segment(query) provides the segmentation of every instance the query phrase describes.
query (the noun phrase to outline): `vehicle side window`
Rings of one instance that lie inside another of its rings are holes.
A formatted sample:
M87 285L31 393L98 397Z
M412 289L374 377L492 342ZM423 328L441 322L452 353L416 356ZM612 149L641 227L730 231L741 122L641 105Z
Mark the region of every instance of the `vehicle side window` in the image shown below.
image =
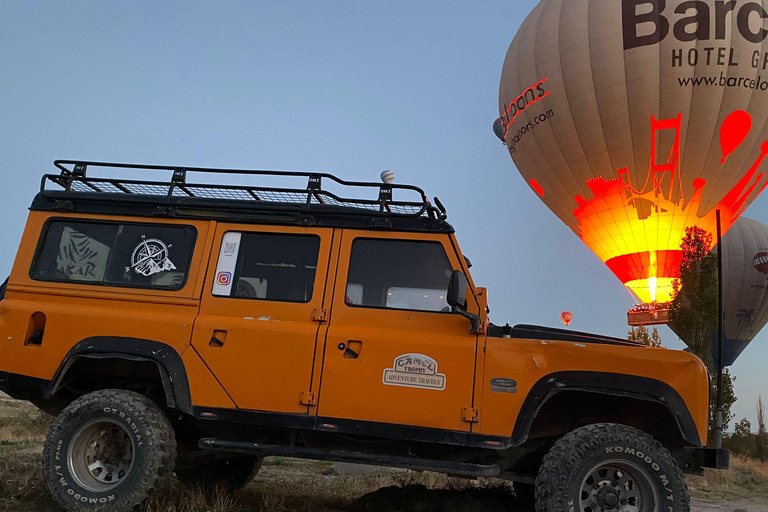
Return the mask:
M453 269L442 245L438 242L411 241L376 239L356 239L352 246L345 301L347 305L382 308L438 312L450 310L446 300L448 285Z
M227 232L223 237L212 291L213 295L249 299L306 303L312 299L320 245L320 237L313 235L302 235L258 233Z
M48 223L41 247L33 263L31 277L38 280L146 288L181 289L185 284L196 238L196 231L193 227L146 224L132 224L59 220Z

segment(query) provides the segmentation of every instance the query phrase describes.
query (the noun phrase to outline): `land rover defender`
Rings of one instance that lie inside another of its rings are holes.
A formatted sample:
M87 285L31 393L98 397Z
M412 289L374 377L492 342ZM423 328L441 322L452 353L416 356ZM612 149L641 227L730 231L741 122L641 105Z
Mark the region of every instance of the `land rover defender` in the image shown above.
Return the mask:
M175 476L184 483L235 489L250 482L264 457L278 455L434 471L466 477L495 477L513 481L515 492L543 512L682 512L690 510L684 472L697 473L704 467L727 468L728 452L706 448L709 385L705 366L692 354L648 347L618 338L529 325L499 326L490 323L487 289L476 286L442 204L413 185L349 182L327 174L56 161L57 172L45 175L32 205L11 274L0 294L0 390L57 416L44 445L42 473L54 499L68 511L130 511Z

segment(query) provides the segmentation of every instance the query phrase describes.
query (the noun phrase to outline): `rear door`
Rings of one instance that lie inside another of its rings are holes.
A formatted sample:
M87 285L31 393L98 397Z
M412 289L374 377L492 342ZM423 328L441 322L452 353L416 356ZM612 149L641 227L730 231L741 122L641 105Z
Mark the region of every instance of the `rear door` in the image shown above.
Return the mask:
M195 323L192 344L239 408L272 412L307 413L307 406L300 403L301 392L309 392L319 323L313 319L313 311L322 309L333 230L320 228L264 227L246 227L235 224L219 224L217 231L199 315Z
M462 420L462 409L472 407L477 335L470 333L468 320L450 312L446 299L446 291L452 270L463 270L449 236L436 234L372 233L368 231L345 230L342 235L330 322L328 329L317 415L324 417L468 431L471 424ZM477 303L469 291L468 298L476 313Z

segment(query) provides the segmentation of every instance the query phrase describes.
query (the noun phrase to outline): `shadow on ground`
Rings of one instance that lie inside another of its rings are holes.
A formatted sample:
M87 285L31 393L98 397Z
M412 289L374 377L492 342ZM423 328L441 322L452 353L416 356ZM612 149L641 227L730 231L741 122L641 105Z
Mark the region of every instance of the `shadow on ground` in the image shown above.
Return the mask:
M531 509L518 502L511 492L504 488L490 489L486 488L453 490L429 489L423 485L412 485L404 487L388 487L377 490L358 499L345 508L345 512L389 512L393 511L412 512L461 512L472 511L495 512L527 512Z

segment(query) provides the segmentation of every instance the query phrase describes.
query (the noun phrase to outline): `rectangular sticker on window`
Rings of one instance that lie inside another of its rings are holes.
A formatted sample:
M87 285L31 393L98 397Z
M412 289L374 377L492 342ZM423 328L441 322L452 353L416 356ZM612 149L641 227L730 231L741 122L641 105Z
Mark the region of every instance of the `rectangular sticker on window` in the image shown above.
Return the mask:
M213 285L212 294L218 296L229 296L231 293L234 275L237 262L242 233L238 232L226 232L223 237Z

